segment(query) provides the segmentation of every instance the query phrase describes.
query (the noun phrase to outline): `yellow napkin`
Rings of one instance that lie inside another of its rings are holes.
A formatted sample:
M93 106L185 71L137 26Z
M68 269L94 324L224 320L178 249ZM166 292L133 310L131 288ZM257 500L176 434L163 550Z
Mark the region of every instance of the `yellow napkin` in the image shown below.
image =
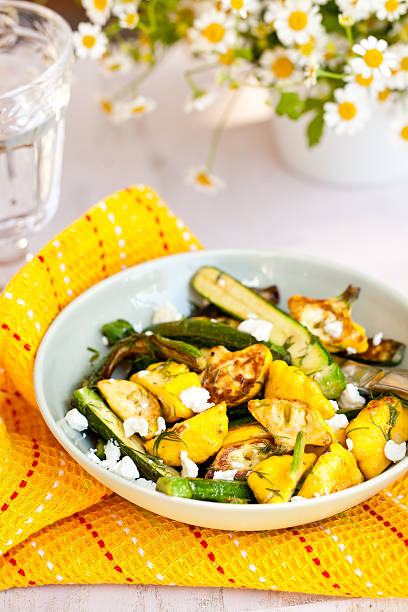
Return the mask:
M36 406L32 376L36 350L49 324L67 304L88 287L124 267L172 253L200 248L196 240L150 188L138 186L115 194L94 207L47 246L12 280L0 298L0 588L56 583L142 583L242 587L370 597L408 597L406 574L408 563L408 477L403 478L368 502L317 524L279 531L231 533L185 525L150 513L114 495L90 476L70 458L49 432Z

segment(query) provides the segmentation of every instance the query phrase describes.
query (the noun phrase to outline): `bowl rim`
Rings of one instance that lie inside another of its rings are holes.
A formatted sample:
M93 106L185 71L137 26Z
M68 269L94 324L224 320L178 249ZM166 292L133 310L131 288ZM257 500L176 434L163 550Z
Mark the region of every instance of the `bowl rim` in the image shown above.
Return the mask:
M111 284L115 284L118 279L124 278L136 269L142 271L159 267L166 261L191 260L198 259L204 255L211 257L228 256L237 257L254 256L260 259L264 257L288 260L316 265L344 273L358 276L361 281L374 285L381 291L390 295L408 311L408 299L398 291L370 275L348 266L320 258L282 249L251 249L230 248L226 249L209 249L179 253L161 257L134 265L118 272L98 282L84 291L65 307L54 319L49 326L41 341L36 354L33 373L35 394L41 414L49 428L58 441L80 465L100 482L95 472L104 478L108 475L109 479L121 486L125 486L135 491L141 491L150 499L162 498L162 493L137 484L137 481L126 481L118 475L101 467L89 458L68 436L52 415L48 407L42 383L43 364L47 354L47 346L54 333L70 313L87 300L89 295L103 290ZM260 514L282 511L291 512L290 508L300 510L306 508L322 506L331 501L347 499L384 483L383 490L388 484L391 471L394 482L408 470L408 456L386 469L376 477L344 490L319 497L273 504L232 504L218 501L216 505L220 512L227 511L237 514L255 513ZM214 502L184 498L171 497L173 505L179 504L206 509L214 509Z

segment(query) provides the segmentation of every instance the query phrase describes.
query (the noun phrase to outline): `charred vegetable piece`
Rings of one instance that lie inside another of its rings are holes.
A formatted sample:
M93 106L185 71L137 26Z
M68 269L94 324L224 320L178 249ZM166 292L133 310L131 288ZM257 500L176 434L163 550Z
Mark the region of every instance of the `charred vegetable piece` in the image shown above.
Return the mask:
M358 468L357 463L353 455L350 451L346 450L338 443L333 443L330 447L329 451L321 455L306 478L299 492L300 496L308 498L325 495L346 489L363 482L364 478L362 474Z
M371 365L390 366L396 366L400 364L403 359L406 345L391 339L384 339L377 345L373 345L373 338L368 338L368 347L366 351L350 355L346 353L339 353L339 356L359 362Z
M215 471L237 470L235 477L236 481L246 479L248 472L261 462L271 456L283 454L282 449L267 438L254 438L232 444L223 446L217 454L212 464L206 474L206 479L213 479Z
M106 324L102 327L102 333L107 339L110 345L112 345L121 340L135 333L133 326L127 321L123 319L117 319L117 320L110 322Z
M332 360L331 356L314 336L302 325L290 316L243 285L231 276L214 267L206 266L200 268L193 278L192 285L195 290L223 310L242 320L247 319L254 314L259 318L273 323L269 341L281 346L285 346L289 352L292 363L300 368L307 374L312 376L318 383L326 397L330 399L336 399L346 386L345 378L339 367Z
M228 411L229 424L229 428L237 426L246 424L253 421L253 416L248 412L247 404L235 407L231 407Z
M206 368L200 376L202 385L210 394L212 401L216 403L223 401L229 406L236 406L256 396L262 388L272 360L272 354L264 344L255 344L240 351L230 352L223 346L212 347Z
M308 328L311 333L318 337L329 351L334 352L350 349L354 349L358 352L364 352L368 347L367 339L364 328L353 321L351 315L351 304L359 297L360 288L349 285L345 291L336 298L328 299L313 299L298 295L292 296L288 301L290 312L293 317L303 325Z
M392 463L384 454L384 448L387 441L392 440L397 443L408 441L408 407L395 396L386 396L380 399L370 401L349 424L346 430L346 434L353 442L352 451L357 461L360 470L366 479L370 479L380 474Z
M290 501L298 483L304 474L309 470L316 460L316 455L312 453L304 453L304 438L299 434L296 440L294 455L272 456L258 464L249 475L247 481L256 498L259 503L280 503Z
M88 420L89 428L98 434L106 441L112 439L118 442L122 454L127 455L134 461L142 475L147 478L155 481L162 476L167 476L178 475L178 472L162 463L156 458L146 453L144 449L140 438L136 434L126 439L122 421L114 413L96 392L88 388L82 388L73 392L72 401L72 405L80 411Z
M280 300L280 295L278 287L274 285L261 289L257 288L252 288L253 291L267 301L274 305L278 304Z
M180 393L192 387L201 387L200 379L197 373L189 371L188 367L184 364L178 363L174 361L167 361L149 366L147 370L135 373L130 380L142 386L152 393L160 402L162 406L162 414L166 422L172 423L182 418L188 418L193 416L194 412L188 407L183 404L180 398Z
M288 366L283 360L274 360L269 369L268 379L265 388L265 398L276 398L293 399L306 401L312 408L320 412L324 419L329 419L334 416L335 412L333 406L330 402L323 394L318 384L313 380L307 376L298 368L294 366Z
M254 417L266 428L273 437L276 442L289 448L293 448L295 444L297 433L302 430L305 434L306 444L318 446L328 446L334 441L334 432L326 422L318 411L312 409L308 403L300 400L292 400L277 398L270 398L262 400L251 400L248 405L249 410Z
M251 421L247 423L235 425L235 423L229 426L228 433L224 441L224 446L238 443L240 442L258 438L272 439L271 435L265 427L258 422L250 415Z
M145 443L146 450L164 461L167 465L181 466L180 453L183 450L187 451L188 457L196 463L202 463L215 454L221 447L228 430L228 419L226 413L226 406L224 402L175 425L155 438Z
M97 387L110 407L123 421L132 417L139 417L145 419L148 425L148 434L142 438L149 439L155 436L157 431L157 420L161 415L160 405L155 396L142 386L134 382L123 380L109 379L98 381Z
M156 490L171 496L223 503L233 503L237 504L254 503L255 500L250 489L245 482L237 481L208 480L200 478L177 478L165 477L158 480Z
M213 347L217 345L221 345L232 351L241 350L259 342L252 335L234 328L227 324L216 322L203 318L192 318L178 321L159 324L150 328L153 332L165 337L185 341L201 347ZM274 355L288 359L290 358L289 353L283 348L271 343L266 343Z

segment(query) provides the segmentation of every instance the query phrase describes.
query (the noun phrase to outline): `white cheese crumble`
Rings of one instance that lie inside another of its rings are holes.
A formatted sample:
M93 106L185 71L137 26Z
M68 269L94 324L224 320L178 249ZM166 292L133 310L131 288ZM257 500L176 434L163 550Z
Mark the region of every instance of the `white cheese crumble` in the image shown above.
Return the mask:
M71 428L77 431L82 431L88 428L88 421L86 417L82 414L75 408L68 411L65 416L66 421Z
M271 322L260 319L248 319L241 322L238 327L238 330L248 333L255 337L259 342L268 341L273 327Z
M152 481L148 480L144 478L140 478L136 480L137 484L144 488L154 490L156 489L156 483Z
M346 438L346 445L348 450L351 451L352 451L353 447L353 440L349 439L351 438Z
M111 438L104 447L105 456L105 460L101 462L102 466L108 469L112 469L117 464L120 459L121 454L120 449L117 443Z
M244 463L239 461L231 461L230 466L231 464L231 468L244 469L248 468L246 467L248 466Z
M106 336L102 336L102 343L104 346L108 346L109 345L109 341L107 337Z
M151 330L146 330L148 331L144 332L146 336L150 336L154 334L153 333Z
M229 469L231 470L227 470L221 471L223 470L218 470L214 471L213 480L220 480L233 481L238 470L236 469Z
M372 341L373 346L377 346L380 345L383 339L383 332L379 331L381 332L376 333Z
M297 496L293 496L290 501L292 502L296 502L305 501L307 498L304 497L299 495L295 495Z
M137 372L137 376L141 378L148 375L149 373L150 375L150 371L148 370L139 370L141 371Z
M327 334L333 338L338 338L342 335L343 331L343 324L342 322L338 320L334 320L334 321L329 322L324 326L324 330Z
M181 474L182 477L189 477L196 478L198 475L198 466L188 456L187 451L183 450L180 453L180 457L182 469Z
M399 444L394 442L393 440L388 440L385 445L384 450L384 454L386 458L393 462L397 462L401 460L405 457L407 449L407 445L405 441Z
M96 454L96 450L98 449L92 449L92 448L88 451L87 456L87 457L96 463L101 463L101 461L97 455Z
M166 425L165 421L163 417L159 416L157 419L157 429L154 435L158 435L164 431L166 430Z
M346 387L340 396L338 402L339 406L343 409L355 409L363 406L366 402L365 397L361 396L358 390L357 386L352 383L347 383Z
M329 401L333 407L336 413L339 409L339 406L336 400L329 400Z
M114 467L112 471L117 474L128 480L134 480L139 478L139 472L133 460L128 456L124 456Z
M348 423L349 423L346 415L344 414L336 414L330 419L325 422L332 428L334 432L336 432L347 427Z
M204 388L192 386L184 390L179 394L179 398L183 405L191 410L196 413L200 413L214 406L214 403L209 402L210 396L209 392Z
M126 438L128 438L134 434L137 433L144 438L148 435L149 425L148 421L142 417L130 417L125 419L123 423L124 430Z
M357 353L357 350L355 348L351 347L347 347L346 351L348 355L352 355Z
M153 314L152 321L153 324L167 323L168 322L181 320L183 315L177 311L177 310L171 302L167 301L156 309Z

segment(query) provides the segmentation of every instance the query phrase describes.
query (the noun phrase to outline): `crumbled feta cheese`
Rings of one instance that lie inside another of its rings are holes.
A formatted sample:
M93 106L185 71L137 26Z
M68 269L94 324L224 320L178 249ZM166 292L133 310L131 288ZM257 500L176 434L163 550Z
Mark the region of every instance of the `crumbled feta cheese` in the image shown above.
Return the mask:
M293 496L290 501L292 502L296 502L305 501L307 498L304 497L299 495L295 495L297 496Z
M106 336L102 336L102 343L104 346L108 346L109 345L109 341L107 337Z
M260 319L248 319L241 322L238 327L238 330L248 333L255 337L259 342L268 341L273 327L271 322Z
M349 439L351 438L346 438L346 445L349 451L352 451L353 447L353 440Z
M153 333L151 330L146 330L148 331L144 332L146 336L150 336L154 334Z
M321 497L321 494L317 492L314 492L314 497L316 498Z
M75 408L68 411L65 416L66 421L71 428L77 431L82 431L88 428L88 421L86 417L82 414Z
M164 431L166 430L166 424L164 418L160 416L160 417L157 418L157 429L154 435L158 435Z
M386 458L393 462L397 462L401 460L406 456L407 446L406 441L399 444L394 442L393 440L388 440L385 445L384 450L384 454Z
M123 423L124 430L126 438L128 438L137 432L140 436L144 437L148 435L149 425L148 421L142 417L130 417L125 419Z
M357 350L355 348L351 347L347 347L346 351L348 355L352 355L357 353Z
M156 489L156 483L150 480L148 480L144 478L140 478L136 480L137 484L144 488L154 490Z
M92 448L88 451L87 456L87 457L96 463L101 463L101 461L97 455L96 454L96 450L98 449L92 449Z
M348 424L348 420L346 415L344 414L336 414L330 419L325 422L332 428L334 432L337 432L338 430L346 428Z
M372 341L373 346L377 346L380 345L383 339L383 332L379 331L381 332L376 333Z
M214 471L213 480L222 480L233 481L238 470L236 469L232 469L228 470L218 470Z
M173 321L178 321L182 319L182 314L178 312L174 305L171 302L167 301L156 309L153 314L152 320L153 324L167 323Z
M336 400L329 400L329 401L333 407L336 412L340 409L339 408L338 404Z
M231 464L231 468L244 469L248 468L246 467L248 466L244 463L239 461L231 461L230 466Z
M181 474L182 477L189 477L196 478L198 475L198 466L188 456L187 451L183 450L180 453L180 457L182 469Z
M342 321L336 320L335 320L325 324L324 328L323 328L326 333L333 338L338 338L342 335L343 331L343 325Z
M120 459L121 454L120 449L116 442L111 439L107 443L104 447L105 456L105 460L101 462L102 466L108 469L112 469L117 464Z
M352 383L347 383L346 387L340 396L338 402L339 406L343 409L355 409L363 406L366 402L365 397L361 396L358 390L357 386Z
M196 413L200 413L215 405L208 401L210 398L210 393L206 389L199 387L192 386L184 390L179 394L179 398L185 407L189 408Z
M139 370L141 371L137 372L137 376L141 378L151 373L150 372L149 370Z
M133 460L128 456L124 456L114 467L112 471L117 474L128 480L134 480L139 478L139 472Z
M136 333L141 333L143 329L143 325L141 321L137 321L136 323L133 323L133 327Z

